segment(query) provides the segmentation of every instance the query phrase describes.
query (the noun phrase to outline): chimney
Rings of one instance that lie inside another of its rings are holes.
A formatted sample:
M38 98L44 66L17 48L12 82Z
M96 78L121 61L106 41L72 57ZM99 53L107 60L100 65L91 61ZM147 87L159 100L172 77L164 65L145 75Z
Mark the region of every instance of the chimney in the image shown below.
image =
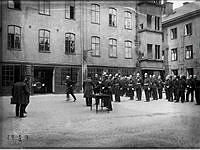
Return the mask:
M171 2L166 2L162 5L164 5L164 15L169 15L173 13L173 3Z

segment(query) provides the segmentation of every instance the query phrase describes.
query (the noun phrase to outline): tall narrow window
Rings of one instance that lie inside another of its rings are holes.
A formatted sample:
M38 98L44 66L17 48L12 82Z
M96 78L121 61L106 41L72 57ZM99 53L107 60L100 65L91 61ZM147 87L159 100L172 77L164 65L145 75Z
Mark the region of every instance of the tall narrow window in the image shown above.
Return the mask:
M109 8L109 26L111 26L116 27L117 25L117 10L113 8Z
M39 52L49 52L50 50L50 31L44 29L40 29L39 32Z
M93 23L100 24L100 6L96 4L92 4L91 7L92 7L91 10L91 22Z
M152 46L152 44L147 44L147 55L148 59L153 59Z
M152 16L148 14L147 15L147 27L150 28L151 28L152 24Z
M100 56L100 38L95 36L94 35L91 39L92 55L95 56Z
M8 0L8 8L16 9L20 10L21 8L21 0Z
M125 12L125 29L132 29L132 13L130 12Z
M193 57L193 46L191 44L190 46L186 46L185 49L185 58L188 59L192 59Z
M130 41L125 41L125 58L132 58L132 42Z
M171 49L171 60L173 61L177 61L178 57L177 50L177 48L173 48L175 49Z
M177 39L177 28L174 28L170 30L170 33L171 39Z
M9 25L8 28L8 49L12 49L19 50L21 49L21 27L20 27L13 25Z
M65 0L65 18L70 19L75 19L75 0Z
M155 16L155 30L160 30L160 17Z
M48 15L50 15L50 0L39 0L39 14Z
M109 56L112 57L117 57L117 40L115 39L109 39Z
M155 45L155 59L160 59L160 45Z
M184 34L187 35L192 35L192 23L188 23L190 24L186 24L184 30L185 30Z
M75 54L75 34L71 33L66 33L65 36L65 53L68 54Z

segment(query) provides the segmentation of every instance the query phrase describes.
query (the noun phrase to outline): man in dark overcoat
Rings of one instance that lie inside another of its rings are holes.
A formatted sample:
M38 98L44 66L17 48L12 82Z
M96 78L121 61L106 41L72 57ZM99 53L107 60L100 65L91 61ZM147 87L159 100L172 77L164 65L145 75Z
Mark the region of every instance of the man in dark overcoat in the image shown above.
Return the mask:
M200 105L200 80L198 80L196 75L193 76L194 84L195 96L197 106L198 105Z
M151 84L152 94L153 100L158 100L158 95L157 91L158 81L155 75L152 76Z
M18 116L22 118L23 117L27 117L24 114L26 105L30 102L29 101L30 91L28 85L25 83L26 77L24 81L17 82L13 85L12 92L13 103L16 104L16 114L17 118Z
M191 95L191 102L195 101L194 100L194 87L193 78L191 74L187 80L186 81L187 86L186 90L187 88L186 97L186 102L189 102L189 95Z
M143 86L143 87L145 94L146 102L149 102L150 100L150 78L149 80L148 75L146 72L144 75Z
M76 99L76 98L74 94L74 86L75 82L74 82L70 79L70 75L69 77L67 74L65 83L66 87L66 96L68 101L69 99L69 95L70 93L73 98L75 103Z
M164 85L163 81L162 80L160 74L158 77L158 86L157 84L158 91L159 99L162 99L162 93Z
M142 93L142 83L143 83L142 79L140 75L140 73L137 73L135 81L135 85L136 93L138 101L141 101Z
M115 98L115 102L120 102L120 89L122 86L118 76L118 74L116 74L114 80L113 81L113 85Z
M92 97L94 90L94 84L91 79L91 77L89 77L83 82L83 86L84 98L86 98L86 106L91 106L92 104Z

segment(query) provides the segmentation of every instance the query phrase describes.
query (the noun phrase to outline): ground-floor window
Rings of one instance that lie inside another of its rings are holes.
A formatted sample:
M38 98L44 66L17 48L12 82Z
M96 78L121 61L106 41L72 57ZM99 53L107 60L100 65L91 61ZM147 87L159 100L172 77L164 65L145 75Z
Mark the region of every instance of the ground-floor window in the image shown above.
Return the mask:
M77 82L78 78L78 73L80 70L80 68L78 67L67 67L69 68L65 68L61 69L61 85L64 85L66 79L66 75L71 76L69 77L73 80L71 81Z
M193 68L187 68L187 76L192 75L193 75Z

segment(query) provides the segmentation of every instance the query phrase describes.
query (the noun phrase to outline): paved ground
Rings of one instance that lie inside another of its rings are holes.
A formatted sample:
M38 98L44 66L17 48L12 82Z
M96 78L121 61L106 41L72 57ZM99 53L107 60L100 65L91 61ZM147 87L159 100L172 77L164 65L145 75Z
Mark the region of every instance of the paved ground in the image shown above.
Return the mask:
M96 114L95 109L91 111L88 107L85 106L85 102L82 97L82 94L77 94L78 100L77 102L65 101L65 95L37 95L31 97L31 102L27 109L28 113L28 118L19 118L15 117L14 106L9 104L9 97L0 97L0 112L1 110L0 130L2 133L2 139L0 145L1 148L24 148L22 147L31 148L96 148L158 148L200 148L200 107L194 103L172 103L165 100L152 101L149 103L141 101L130 101L127 97L123 97L121 103L117 103L113 102L113 111L109 113L105 111Z

